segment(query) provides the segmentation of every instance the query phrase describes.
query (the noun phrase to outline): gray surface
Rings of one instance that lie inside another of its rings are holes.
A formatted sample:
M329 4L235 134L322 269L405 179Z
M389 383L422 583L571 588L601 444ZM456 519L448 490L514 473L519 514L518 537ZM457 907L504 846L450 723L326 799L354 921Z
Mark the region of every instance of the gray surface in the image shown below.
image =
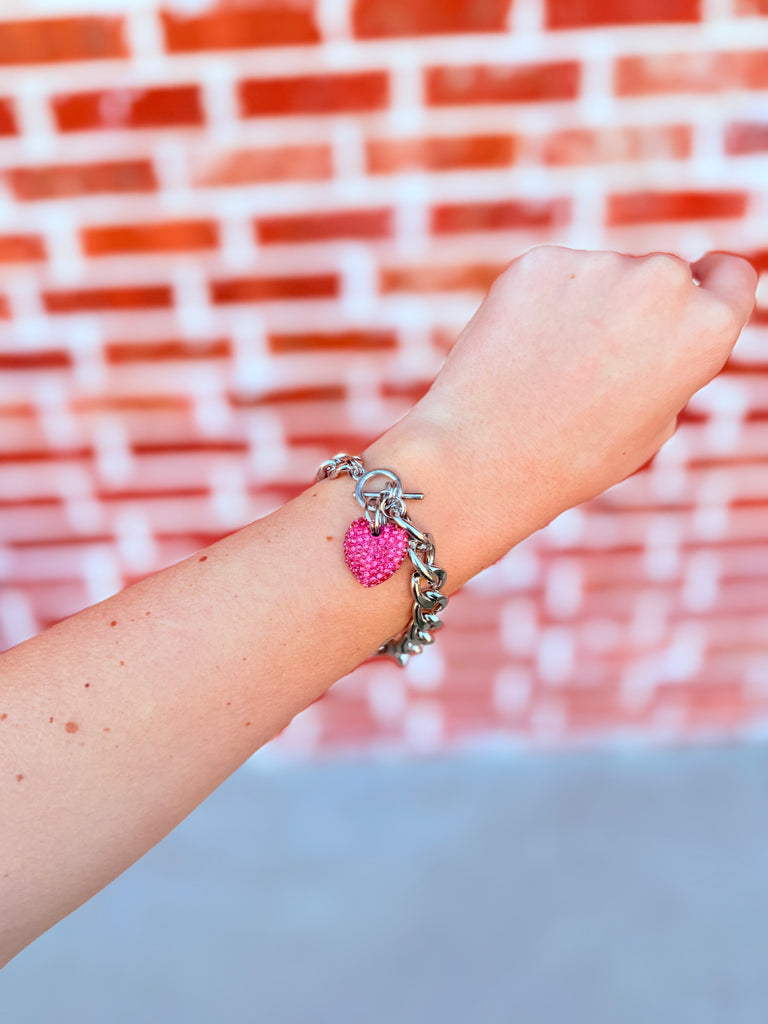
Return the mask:
M476 755L427 762L384 764L347 761L270 769L245 767L156 849L111 887L28 949L0 975L0 1016L5 1024L261 1022L272 1024L635 1024L766 1024L768 1010L768 750L754 747L522 756L506 760Z

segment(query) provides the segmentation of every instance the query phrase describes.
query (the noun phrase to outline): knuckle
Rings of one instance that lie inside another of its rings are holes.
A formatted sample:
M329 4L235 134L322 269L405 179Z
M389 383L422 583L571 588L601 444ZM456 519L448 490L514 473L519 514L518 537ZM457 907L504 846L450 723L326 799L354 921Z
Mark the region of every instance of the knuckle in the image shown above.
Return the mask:
M507 288L514 288L522 274L524 278L538 275L544 267L551 265L553 252L557 247L549 245L538 245L526 251L512 260L493 282L490 289L490 294L504 293Z
M520 259L526 261L531 261L545 259L557 254L568 251L562 247L548 243L545 243L534 246L523 253Z
M515 262L523 266L535 268L543 266L555 266L564 260L573 260L573 250L557 245L547 243L532 247L520 256Z
M670 253L654 253L643 258L641 263L645 271L653 276L658 282L677 287L689 287L694 284L689 264Z

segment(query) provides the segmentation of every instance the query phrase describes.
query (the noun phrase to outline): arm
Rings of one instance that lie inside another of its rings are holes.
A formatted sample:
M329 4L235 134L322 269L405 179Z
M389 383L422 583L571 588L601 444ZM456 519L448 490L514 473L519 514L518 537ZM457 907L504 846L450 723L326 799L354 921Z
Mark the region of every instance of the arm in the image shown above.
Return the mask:
M257 748L409 620L408 562L385 585L362 589L345 567L340 547L347 525L361 513L347 476L316 484L266 518L0 656L0 964L100 889L165 835ZM551 518L629 475L652 455L674 428L676 416L690 396L721 369L754 303L755 275L747 263L734 257L710 256L695 267L702 287L694 286L689 266L671 257L633 258L544 247L516 260L501 277L454 348L427 396L363 454L366 466L396 470L406 489L423 490L425 499L409 509L416 525L434 535L449 594Z

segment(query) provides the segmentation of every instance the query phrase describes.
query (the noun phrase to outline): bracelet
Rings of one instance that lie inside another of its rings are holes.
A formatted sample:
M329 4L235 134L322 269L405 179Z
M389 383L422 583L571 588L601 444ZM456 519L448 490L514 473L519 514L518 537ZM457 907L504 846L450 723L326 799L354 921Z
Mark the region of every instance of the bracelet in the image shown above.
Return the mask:
M407 552L414 567L410 585L414 601L411 621L403 633L391 638L378 648L377 655L390 655L401 667L405 666L410 655L420 653L423 645L434 643L434 637L430 635L444 626L437 616L447 606L448 598L441 593L447 579L446 571L435 566L435 543L431 535L418 530L411 521L405 506L405 500L420 500L425 496L420 493L404 493L400 479L393 471L385 469L365 471L361 457L340 453L322 463L316 474L316 482L326 478L333 479L344 471L356 481L354 495L366 514L352 522L345 534L344 543L345 562L356 579L365 587L375 586L389 579L401 565ZM388 481L380 491L364 490L370 479L383 476Z

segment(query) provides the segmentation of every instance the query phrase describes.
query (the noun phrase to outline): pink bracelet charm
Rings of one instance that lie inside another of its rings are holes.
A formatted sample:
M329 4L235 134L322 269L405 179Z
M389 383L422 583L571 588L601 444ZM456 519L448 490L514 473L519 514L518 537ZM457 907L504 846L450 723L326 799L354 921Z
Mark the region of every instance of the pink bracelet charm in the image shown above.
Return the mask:
M357 580L365 587L375 586L389 579L397 570L404 560L407 552L408 538L406 531L394 524L388 522L381 529L378 535L374 533L366 517L359 517L349 526L344 539L344 551L346 564Z

